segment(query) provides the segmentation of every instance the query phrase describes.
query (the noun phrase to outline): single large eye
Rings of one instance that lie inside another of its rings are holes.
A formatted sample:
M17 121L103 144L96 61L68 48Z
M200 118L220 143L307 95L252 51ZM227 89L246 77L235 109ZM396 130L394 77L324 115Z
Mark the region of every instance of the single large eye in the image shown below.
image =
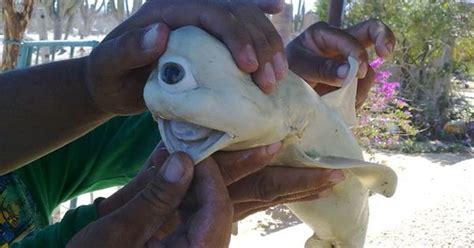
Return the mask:
M160 87L164 90L171 93L177 93L194 89L199 87L195 79L188 60L182 57L178 56L172 56L168 55L160 59L159 68L159 73L157 77Z
M166 83L167 84L173 85L179 83L185 76L185 71L183 67L179 64L171 62L168 62L162 66L160 74L162 81Z

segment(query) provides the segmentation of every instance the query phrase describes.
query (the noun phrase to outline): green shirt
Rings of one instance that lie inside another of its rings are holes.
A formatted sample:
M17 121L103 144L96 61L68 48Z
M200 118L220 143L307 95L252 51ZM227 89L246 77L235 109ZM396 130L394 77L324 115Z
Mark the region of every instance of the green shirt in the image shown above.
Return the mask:
M54 209L61 203L84 193L119 185L123 185L130 181L138 172L151 152L160 140L158 129L149 112L140 115L128 117L118 117L111 120L84 136L56 151L41 158L14 172L26 186L32 195L33 201L36 205L36 217L34 230L49 225L49 217ZM61 222L31 234L21 242L16 243L15 247L64 247L68 240L83 227L97 218L94 205L90 205L71 210L67 213Z

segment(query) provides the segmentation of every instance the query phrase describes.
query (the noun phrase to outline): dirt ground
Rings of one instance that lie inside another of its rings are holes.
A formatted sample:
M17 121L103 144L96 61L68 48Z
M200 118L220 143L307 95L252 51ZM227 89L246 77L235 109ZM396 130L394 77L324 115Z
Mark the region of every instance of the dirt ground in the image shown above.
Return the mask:
M399 177L398 189L394 197L387 199L378 195L371 197L370 202L371 214L366 243L366 247L474 247L474 156L467 154L446 154L437 154L405 155L389 154L375 154L375 160L391 166L397 173ZM310 229L303 224L283 205L269 210L252 215L242 221L239 226L239 234L232 238L231 247L235 248L239 247L303 247L305 241L312 233Z

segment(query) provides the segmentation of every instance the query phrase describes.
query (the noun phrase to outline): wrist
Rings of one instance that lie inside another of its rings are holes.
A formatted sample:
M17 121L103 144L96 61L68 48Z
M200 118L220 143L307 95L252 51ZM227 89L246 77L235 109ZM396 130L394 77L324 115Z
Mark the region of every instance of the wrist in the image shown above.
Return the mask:
M96 100L93 93L94 91L93 87L94 83L92 80L89 60L90 56L89 55L78 59L78 63L80 68L80 79L81 87L86 105L95 114L104 118L110 118L114 117L114 115L103 110L99 105Z

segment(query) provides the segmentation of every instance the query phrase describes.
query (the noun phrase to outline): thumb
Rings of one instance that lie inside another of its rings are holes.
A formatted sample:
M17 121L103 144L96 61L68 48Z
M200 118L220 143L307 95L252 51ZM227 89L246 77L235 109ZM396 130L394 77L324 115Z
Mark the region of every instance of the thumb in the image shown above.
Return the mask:
M118 37L104 42L95 49L92 52L90 56L92 61L98 61L96 62L105 72L106 76L108 71L111 75L115 75L128 72L130 70L154 63L159 57L165 51L169 33L169 29L166 24L158 23L147 27L133 30L126 33Z
M170 155L160 170L144 189L122 208L115 213L120 216L124 223L129 226L130 233L127 233L138 242L138 245L144 245L152 236L172 215L180 204L187 191L192 180L194 167L192 160L186 153L179 152Z
M300 36L287 45L286 51L289 63L289 69L304 79L312 87L321 82L328 85L340 87L343 81L346 77L349 71L349 66L344 62L314 54L309 50L301 45L303 41Z

